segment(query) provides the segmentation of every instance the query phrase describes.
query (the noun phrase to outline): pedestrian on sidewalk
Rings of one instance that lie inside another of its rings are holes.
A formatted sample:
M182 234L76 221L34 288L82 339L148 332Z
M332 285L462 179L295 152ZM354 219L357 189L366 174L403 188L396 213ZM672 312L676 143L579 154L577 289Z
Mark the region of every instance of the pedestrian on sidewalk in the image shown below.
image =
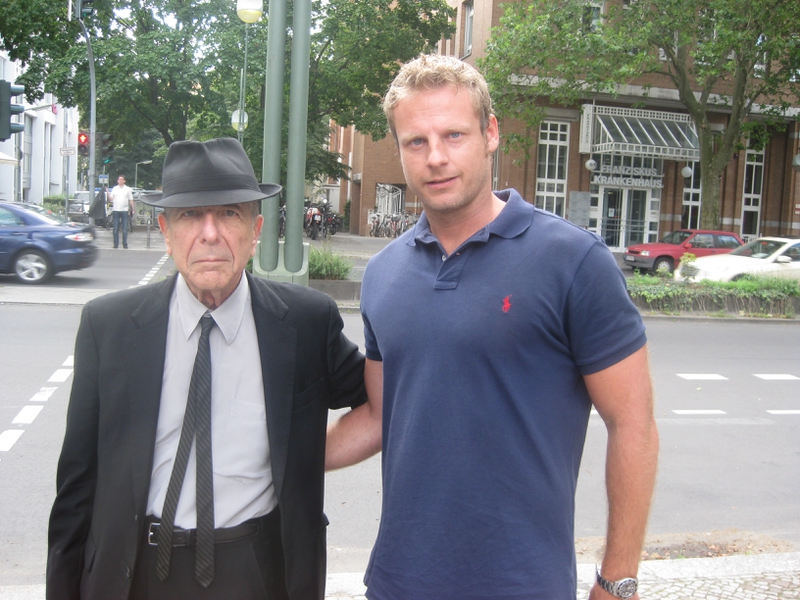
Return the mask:
M575 600L577 578L574 544L574 497L590 410L595 407L608 429L607 477L608 523L606 551L590 599L635 598L639 560L655 480L658 446L644 325L627 293L624 278L601 238L524 201L514 189L492 192L492 159L500 137L485 80L473 67L450 56L422 56L402 68L386 95L384 107L397 146L409 191L420 199L425 210L415 226L380 252L366 265L361 294L367 357L365 376L370 402L349 413L329 427L327 465L329 469L356 463L383 447L383 501L380 528L365 577L368 600Z
M129 220L129 215L133 210L133 197L131 188L126 185L126 180L124 175L120 175L117 181L117 185L112 188L110 192L112 203L113 227L113 247L118 249L120 227L122 231L123 248L128 249L128 244L127 240L128 234Z
M363 378L364 358L342 332L343 322L332 298L308 287L253 278L244 269L254 254L264 220L259 211L261 200L279 193L279 184L258 184L249 160L236 138L223 138L204 142L182 141L171 144L165 160L162 191L142 199L164 210L158 221L179 274L161 282L107 295L85 304L77 336L73 383L57 477L57 495L50 517L46 600L324 600L326 519L323 513L325 428L329 409L355 406L366 401Z
M107 186L103 185L96 195L90 207L89 213L89 217L93 219L93 225L100 226L107 228L107 206L108 194L109 194Z

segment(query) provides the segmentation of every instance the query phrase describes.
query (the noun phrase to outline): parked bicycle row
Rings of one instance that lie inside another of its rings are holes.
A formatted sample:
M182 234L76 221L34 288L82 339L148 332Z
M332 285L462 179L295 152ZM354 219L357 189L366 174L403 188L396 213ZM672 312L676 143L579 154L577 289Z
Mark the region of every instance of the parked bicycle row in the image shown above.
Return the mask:
M370 236L375 237L397 237L406 231L416 223L418 217L405 211L401 213L393 213L393 214L370 211L368 214L368 218L370 226Z

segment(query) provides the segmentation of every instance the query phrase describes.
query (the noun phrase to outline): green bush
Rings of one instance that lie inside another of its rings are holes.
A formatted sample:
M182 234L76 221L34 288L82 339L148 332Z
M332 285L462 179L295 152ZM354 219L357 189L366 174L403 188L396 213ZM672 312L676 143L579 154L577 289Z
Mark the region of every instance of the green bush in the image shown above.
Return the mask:
M345 208L343 218L343 231L350 231L350 221L351 201L349 200L345 203Z
M332 252L328 246L324 245L321 250L312 245L309 249L309 279L337 280L346 280L351 272L353 265L345 258Z
M770 277L747 276L732 282L722 282L702 281L697 283L668 281L655 276L636 274L628 280L628 291L632 298L653 311L675 314L684 311L717 312L733 312L743 315L776 316L793 317L794 309L793 299L800 297L800 285L794 280Z

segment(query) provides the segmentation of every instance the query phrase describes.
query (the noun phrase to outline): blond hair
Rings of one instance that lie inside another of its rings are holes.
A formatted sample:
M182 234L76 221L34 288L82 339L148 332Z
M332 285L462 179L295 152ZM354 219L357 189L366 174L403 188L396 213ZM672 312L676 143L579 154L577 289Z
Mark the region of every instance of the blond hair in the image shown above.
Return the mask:
M426 55L424 54L403 66L392 83L383 101L383 109L393 136L397 139L394 118L394 110L399 102L423 89L431 90L450 85L467 90L470 95L475 112L479 119L482 134L487 130L493 111L487 84L482 75L471 65L453 57L435 54Z

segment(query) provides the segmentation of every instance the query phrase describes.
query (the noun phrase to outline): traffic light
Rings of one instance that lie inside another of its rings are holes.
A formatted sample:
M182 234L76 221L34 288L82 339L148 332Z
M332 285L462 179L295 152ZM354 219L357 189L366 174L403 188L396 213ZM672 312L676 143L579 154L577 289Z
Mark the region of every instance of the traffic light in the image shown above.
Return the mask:
M80 20L91 16L94 10L93 4L95 0L75 0L75 17Z
M12 134L19 133L24 131L24 123L11 122L11 116L23 113L25 109L22 104L11 104L11 98L25 92L23 86L13 84L5 80L0 80L0 142L10 138Z
M90 139L88 134L84 132L80 132L78 135L78 155L83 156L89 156L90 150Z
M98 137L100 149L100 154L103 164L108 164L113 162L113 158L111 154L115 148L113 144L113 134L108 134L98 133Z

